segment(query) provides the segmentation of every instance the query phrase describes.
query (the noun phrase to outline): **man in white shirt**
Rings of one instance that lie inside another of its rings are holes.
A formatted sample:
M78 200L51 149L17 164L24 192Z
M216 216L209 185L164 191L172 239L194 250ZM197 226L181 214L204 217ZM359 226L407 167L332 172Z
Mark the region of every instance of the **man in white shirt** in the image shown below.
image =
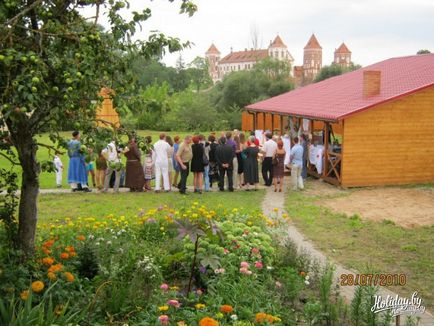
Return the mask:
M58 188L61 188L62 186L62 179L63 169L63 165L59 156L60 155L57 151L55 157L54 155L54 159L53 163L56 171L56 183Z
M107 192L109 187L111 177L113 172L115 172L115 177L114 192L119 192L119 188L121 173L120 166L121 168L121 163L117 149L116 145L115 140L112 140L102 152L103 156L107 159L107 166L104 183L104 187L102 192Z
M155 178L156 176L155 185L155 191L160 193L161 189L161 177L163 177L163 186L165 191L168 192L170 189L169 177L169 173L168 169L169 167L169 163L168 159L170 151L170 146L165 140L166 137L164 133L160 133L159 139L154 145L153 156L153 160L155 163Z
M272 140L272 134L269 132L265 134L266 140L264 144L262 150L263 155L264 153L264 159L262 163L262 175L266 186L271 186L273 178L272 171L273 170L272 161L273 156L277 149L277 144L276 142Z

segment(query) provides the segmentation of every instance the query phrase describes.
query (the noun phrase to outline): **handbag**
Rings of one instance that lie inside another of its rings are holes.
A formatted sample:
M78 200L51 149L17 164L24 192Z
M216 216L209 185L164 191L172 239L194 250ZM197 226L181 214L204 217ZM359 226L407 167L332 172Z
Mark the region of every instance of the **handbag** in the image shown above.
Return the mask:
M276 155L275 157L273 157L272 161L272 165L278 165L279 163L279 159Z

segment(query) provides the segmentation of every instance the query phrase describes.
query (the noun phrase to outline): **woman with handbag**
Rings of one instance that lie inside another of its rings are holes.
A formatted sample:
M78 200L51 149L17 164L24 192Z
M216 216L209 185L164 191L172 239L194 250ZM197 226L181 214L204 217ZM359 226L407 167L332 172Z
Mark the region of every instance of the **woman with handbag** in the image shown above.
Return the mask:
M273 176L274 192L277 192L277 186L279 182L279 192L282 192L284 173L284 163L286 152L284 148L283 147L284 144L282 140L277 141L277 148L273 156L272 162L273 170Z

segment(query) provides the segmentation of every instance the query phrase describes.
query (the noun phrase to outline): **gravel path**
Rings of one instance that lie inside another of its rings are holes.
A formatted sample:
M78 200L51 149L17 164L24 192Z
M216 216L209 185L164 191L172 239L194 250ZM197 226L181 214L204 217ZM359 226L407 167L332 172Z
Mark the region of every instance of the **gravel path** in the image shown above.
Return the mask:
M314 247L313 243L308 240L293 224L288 227L288 236L296 245L299 251L302 250L310 255L313 259L318 261L324 265L328 260L325 255ZM290 178L286 177L284 185L286 190L283 193L275 192L273 187L268 187L262 206L263 213L267 216L271 216L276 213L272 210L275 208L279 208L279 214L282 214L285 210L285 194L288 190L288 184ZM340 274L354 274L358 271L347 269L333 261L329 260L331 262L335 265L335 277L336 281L340 279ZM356 287L352 286L342 286L340 289L340 294L346 298L347 302L350 302L353 298ZM427 310L423 315L417 315L421 317L420 324L422 326L434 326L434 316L430 313ZM379 293L384 299L389 295L394 298L397 294L382 287L380 287ZM401 325L404 325L405 315L401 317Z

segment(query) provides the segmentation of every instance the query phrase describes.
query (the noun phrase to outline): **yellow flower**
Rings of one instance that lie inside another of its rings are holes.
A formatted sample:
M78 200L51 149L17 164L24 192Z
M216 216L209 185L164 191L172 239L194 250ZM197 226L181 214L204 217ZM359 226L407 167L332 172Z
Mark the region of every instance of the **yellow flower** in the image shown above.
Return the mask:
M274 212L278 212L280 210L278 208L274 208L273 210Z
M177 324L177 326L187 326L187 324L183 321L179 321Z
M28 299L29 291L30 290L25 290L21 292L20 295L21 299L24 300L24 301Z
M206 308L205 307L205 304L199 303L195 305L195 308L199 310L202 309Z
M178 291L179 289L179 287L177 286L174 286L170 287L170 290L174 291Z
M254 224L250 221L248 221L247 224L248 226L252 226Z
M220 319L224 317L223 313L219 312L217 313L216 313L215 317L218 319Z
M59 304L55 307L54 312L55 314L59 316L60 315L61 315L64 309L64 305L60 304Z
M33 283L32 281L31 287L33 292L37 293L41 292L44 288L44 283L41 281L34 281Z
M166 305L158 307L159 311L167 311L169 308L169 306Z
M64 275L67 281L69 282L73 282L74 280L75 279L73 274L69 272L65 272Z
M49 272L48 271L47 276L51 281L55 281L57 278L55 273L53 272Z

